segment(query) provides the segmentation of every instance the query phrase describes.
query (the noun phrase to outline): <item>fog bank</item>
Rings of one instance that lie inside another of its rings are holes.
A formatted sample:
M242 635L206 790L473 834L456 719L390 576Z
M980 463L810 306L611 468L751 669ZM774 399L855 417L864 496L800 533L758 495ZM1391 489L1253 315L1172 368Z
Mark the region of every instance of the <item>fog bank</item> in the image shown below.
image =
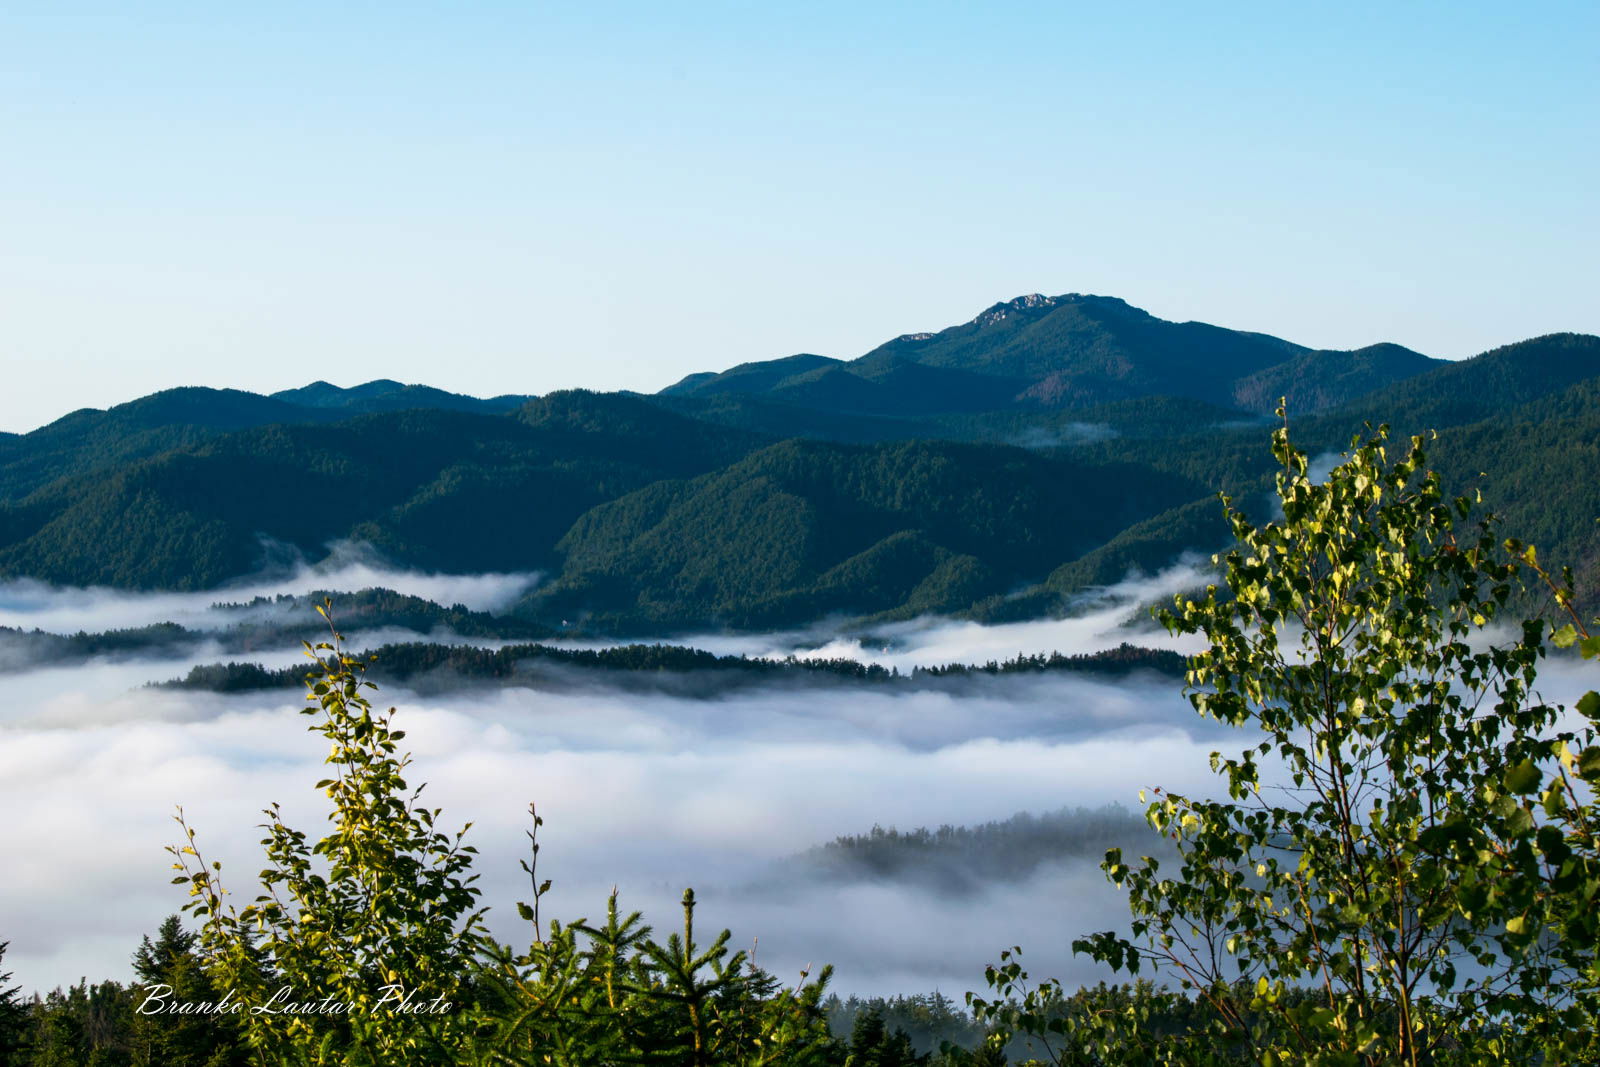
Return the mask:
M1021 883L989 885L962 899L904 883L812 880L772 885L771 865L839 835L861 833L876 824L909 828L1000 820L1020 811L1135 800L1144 785L1204 789L1211 738L1170 684L1030 676L998 678L979 695L850 691L821 700L801 688L746 693L726 700L513 689L423 698L386 688L376 698L395 705L429 795L452 826L470 820L496 931L509 941L527 938L511 904L527 892L520 869L526 804L535 800L546 819L540 872L555 880L544 915L568 919L599 914L611 885L658 926L673 926L682 888L696 887L706 929L731 926L740 945L759 937L761 962L787 978L807 962L836 964L843 992L957 991L981 983L982 966L1002 948L1018 942L1063 975L1079 972L1065 948L1071 937L1117 916L1116 898L1089 861L1044 865ZM169 814L180 803L239 900L252 897L261 806L277 799L294 825L315 836L324 825L316 781L325 749L285 694L218 695L127 688L142 667L166 673L173 664L122 663L9 676L0 750L0 800L14 813L2 832L12 864L0 890L8 966L28 990L89 977L128 977L128 953L185 899L170 877L162 846L178 839Z

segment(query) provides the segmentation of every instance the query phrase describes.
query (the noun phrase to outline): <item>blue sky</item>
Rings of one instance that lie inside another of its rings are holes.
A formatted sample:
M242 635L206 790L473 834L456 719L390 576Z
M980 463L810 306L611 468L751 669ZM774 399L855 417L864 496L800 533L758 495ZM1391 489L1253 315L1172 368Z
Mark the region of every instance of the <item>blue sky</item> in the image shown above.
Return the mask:
M1021 292L1116 294L1159 315L1274 333L1305 344L1348 348L1386 339L1452 359L1555 329L1599 332L1600 4L692 4L386 4L6 5L0 19L0 360L0 430L25 431L81 406L104 406L181 383L275 391L322 377L344 385L386 376L480 394L583 387L657 389L688 372L805 350L849 358L898 333L944 327Z

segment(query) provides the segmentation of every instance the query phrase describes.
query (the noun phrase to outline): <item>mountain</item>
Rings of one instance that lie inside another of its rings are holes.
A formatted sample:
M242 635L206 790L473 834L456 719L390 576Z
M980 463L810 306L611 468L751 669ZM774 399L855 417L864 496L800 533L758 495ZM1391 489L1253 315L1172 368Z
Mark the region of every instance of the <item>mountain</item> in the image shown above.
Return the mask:
M416 409L452 410L496 414L514 410L532 398L521 396L504 396L483 400L427 387L380 380L347 389L320 382L266 396L239 390L185 387L166 390L104 410L83 408L29 433L0 435L0 499L16 499L58 478L83 474L196 444L227 432L268 425L335 422L359 413Z
M1169 395L1259 414L1271 411L1278 397L1291 392L1302 411L1325 410L1440 363L1396 345L1381 344L1349 353L1315 350L1264 334L1236 331L1196 322L1166 322L1113 297L1073 294L1052 297L1033 294L992 305L968 322L936 332L902 335L847 363L812 355L740 365L722 374L693 374L663 392L663 396L705 398L733 393L759 396L776 403L842 413L918 416L1012 410L1082 408L1130 398Z
M773 360L740 364L724 372L693 374L661 391L662 395L709 397L730 394L757 394L767 392L798 376L839 365L839 360L812 354L798 354Z
M532 594L526 608L542 618L584 619L598 628L782 625L832 614L898 616L955 611L1049 573L1052 568L1106 540L1128 524L1196 495L1197 486L1118 464L1084 464L1006 447L927 442L861 446L794 440L761 449L722 471L683 481L658 483L596 508L581 518L559 544L566 561L557 580Z
M939 417L919 418L834 411L789 405L758 395L725 393L707 397L655 394L642 397L647 401L674 413L725 426L770 434L779 438L800 437L858 443L945 437L969 439L966 435L946 429ZM980 427L974 440L989 439Z
M1292 436L1299 447L1329 462L1370 426L1390 423L1395 440L1434 429L1441 439L1428 445L1430 458L1457 493L1481 488L1486 505L1500 515L1505 533L1540 546L1541 557L1575 566L1581 593L1600 608L1600 542L1595 523L1600 514L1600 482L1591 475L1600 460L1600 336L1555 333L1499 348L1465 360L1433 366L1415 377L1392 383L1327 411L1301 419L1291 406ZM1208 553L1224 546L1227 538L1214 497L1206 497L1136 523L1081 558L1058 568L1042 585L1006 602L979 606L988 617L1002 618L1051 610L1082 589L1116 580L1130 569L1151 571L1174 562L1186 550ZM1077 453L1090 463L1114 458L1230 494L1248 513L1265 502L1275 467L1265 443L1265 427L1219 427L1159 438L1124 438L1082 446Z
M864 355L856 364L868 373L896 359L990 375L1026 383L1020 396L1044 406L1081 406L1137 395L1162 393L1224 403L1230 399L1229 382L1303 353L1306 349L1264 334L1242 333L1200 323L1169 323L1116 298L1076 294L1052 297L1035 294L992 305L969 322L926 336L907 335Z
M510 394L484 399L449 392L422 385L409 385L387 379L380 379L350 388L341 388L320 380L296 389L271 394L272 399L302 407L341 411L347 414L408 410L421 408L486 413L500 413L513 410L530 400L530 396Z
M1039 450L1080 446L1110 439L1165 437L1222 428L1269 426L1269 419L1233 408L1172 396L1139 397L1079 409L1057 410L1019 409L913 416L833 411L784 404L768 397L729 394L710 398L655 395L646 399L673 412L721 425L768 433L778 438L799 437L855 443L932 439L1007 444Z
M106 410L80 409L36 430L0 441L0 499L18 498L55 479L126 463L203 441L227 432L267 424L329 420L326 415L256 394L235 390L186 387L162 391Z
M345 390L322 382L268 397L230 390L174 389L102 411L82 410L29 434L0 436L0 577L135 589L205 589L284 563L324 558L340 542L359 542L397 565L448 572L543 571L548 578L515 608L525 631L647 633L679 628L797 626L825 617L884 620L937 611L999 621L1057 613L1086 590L1226 547L1217 490L1264 520L1273 470L1263 409L1287 394L1295 442L1326 464L1368 423L1391 422L1398 436L1437 428L1432 457L1453 490L1480 487L1511 535L1538 543L1543 559L1574 564L1585 596L1600 597L1600 480L1600 338L1569 333L1534 338L1448 364L1390 344L1336 353L1196 323L1166 323L1113 298L1071 296L1010 300L944 332L904 335L850 363L807 354L690 377L655 396L574 392L483 400L383 379Z
M1585 597L1585 614L1593 615L1600 605L1600 480L1594 473L1600 469L1600 378L1590 377L1483 420L1443 429L1431 455L1443 474L1455 484L1477 486L1500 518L1502 534L1536 545L1543 563L1574 568L1577 588ZM1600 355L1600 338L1590 337L1583 347L1591 356ZM1566 339L1549 346L1570 353L1579 346Z
M1471 423L1501 415L1519 405L1529 403L1600 375L1600 336L1559 332L1500 347L1463 361L1436 366L1427 373L1394 383L1341 407L1340 414L1348 419L1354 417L1405 425L1413 430Z
M99 584L127 588L207 589L288 555L319 559L331 542L355 537L404 564L455 571L534 569L551 565L555 543L579 515L595 505L664 478L684 477L726 465L766 439L672 415L635 398L575 392L535 400L515 415L478 415L429 409L382 413L324 425L288 424L251 428L82 477L62 478L18 501L0 503L0 575L33 577L65 584Z
M1231 400L1241 409L1264 413L1272 411L1280 398L1286 399L1289 410L1305 414L1332 409L1397 382L1415 378L1447 365L1395 344L1380 344L1349 352L1312 351L1234 381Z

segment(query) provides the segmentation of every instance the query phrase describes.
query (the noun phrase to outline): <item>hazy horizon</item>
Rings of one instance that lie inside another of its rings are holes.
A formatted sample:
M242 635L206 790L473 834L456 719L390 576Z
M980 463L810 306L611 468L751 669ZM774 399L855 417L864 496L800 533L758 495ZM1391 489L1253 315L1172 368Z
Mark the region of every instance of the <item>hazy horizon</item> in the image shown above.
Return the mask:
M373 377L341 379L325 377L289 382L275 388L245 389L237 384L204 382L175 382L115 400L102 406L87 405L90 410L102 410L168 389L196 386L223 389L234 389L266 395L299 388L318 382L326 382L340 388L351 388L381 380L398 380L404 385L421 385L436 388L442 388L436 380L402 380L388 374L381 374ZM720 365L700 367L684 373L688 374L704 371L718 372L726 370L740 362L756 362L796 354L795 352L783 352ZM1528 339L1519 337L1488 345L1481 349L1456 355L1438 356L1428 352L1421 353L1432 357L1454 360L1465 359L1507 344ZM484 399L496 396L519 393L516 389L499 389L487 384L476 392L450 389L446 390ZM640 387L624 384L614 386L614 390L629 391L649 394L654 393L681 380L684 375L679 375L671 380L647 387ZM2 432L26 433L47 425L59 418L75 411L85 409L84 404L60 412L36 425L30 425L17 430L0 427ZM894 334L886 335L857 352L833 356L847 361L864 354L872 348L897 336L918 331L902 330ZM546 391L552 392L567 388L582 389L592 388L582 382ZM1251 328L1241 323L1224 327L1251 333ZM932 329L942 329L971 319L969 318L940 324ZM1377 338L1367 343L1374 344L1386 342L1387 338ZM1003 299L1008 300L1029 294L1019 293ZM992 301L977 310L982 310L1000 301ZM1283 337L1293 343L1303 343L1292 337ZM1137 301L1127 300L1130 305L1140 307ZM1089 295L1116 296L1119 294L1084 294ZM594 391L613 391L613 389L597 389ZM1224 325L1213 322L1209 325ZM1305 347L1319 347L1312 344ZM1016 443L1027 445L1026 441ZM1044 294L1054 296L1063 294ZM1553 330L1545 332L1563 332ZM828 353L811 353L825 355Z

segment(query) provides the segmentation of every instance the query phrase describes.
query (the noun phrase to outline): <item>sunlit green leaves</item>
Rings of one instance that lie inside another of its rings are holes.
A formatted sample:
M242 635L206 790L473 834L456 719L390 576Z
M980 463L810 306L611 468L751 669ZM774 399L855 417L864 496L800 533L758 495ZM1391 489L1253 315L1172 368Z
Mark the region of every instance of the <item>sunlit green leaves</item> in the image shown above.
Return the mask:
M1525 759L1511 767L1505 774L1504 781L1506 789L1515 794L1525 794L1534 792L1542 782L1542 774L1538 765L1532 759Z
M305 649L319 666L308 680L309 730L327 741L333 774L315 783L330 802L327 833L314 841L286 824L276 803L266 809L262 895L240 910L225 902L215 863L207 866L186 823L186 845L169 849L194 901L186 909L202 920L207 965L247 1003L265 1003L281 987L312 1001L326 998L350 1008L335 1014L247 1014L246 1037L265 1063L308 1065L562 1064L574 1067L629 1063L823 1066L834 1048L819 1004L829 971L787 989L752 966L746 954L730 950L727 930L703 945L693 931L693 894L685 894L683 930L658 943L637 916L621 917L613 894L605 925L555 923L523 954L492 942L485 931L473 863L477 850L464 841L471 822L452 835L436 828L443 812L420 804L423 787L410 788L392 714L370 705L362 660L344 653L336 631L331 640ZM534 904L518 904L518 915L537 925L539 902L551 883L536 876L540 819L530 805L532 859L522 863L532 882ZM397 986L428 1003L440 997L449 1009L436 1014L395 1011L387 987Z
M1324 482L1310 480L1308 461L1281 429L1272 435L1281 519L1260 526L1223 501L1238 546L1219 558L1224 583L1198 599L1182 597L1160 618L1174 634L1202 636L1208 646L1190 661L1188 696L1196 711L1257 735L1237 759L1214 753L1211 767L1227 781L1224 802L1164 794L1151 809L1151 824L1168 829L1182 857L1177 877L1157 877L1154 863L1106 867L1128 893L1136 939L1100 934L1076 946L1114 967L1141 960L1177 977L1215 1007L1214 1037L1247 1032L1256 1062L1313 1063L1445 1062L1444 1036L1510 1017L1496 981L1527 985L1520 953L1532 937L1526 912L1531 895L1505 880L1513 854L1499 842L1538 830L1530 797L1545 788L1553 753L1544 735L1556 713L1530 698L1544 628L1528 624L1510 645L1489 639L1528 553L1503 550L1469 498L1447 499L1426 461L1426 436L1413 437L1403 457L1390 458L1383 429L1353 446ZM1315 1010L1291 1010L1266 993L1305 984L1319 990ZM1541 856L1562 863L1564 837L1544 834ZM1460 1062L1495 1062L1462 1050ZM1507 938L1512 953L1493 950L1496 938Z

